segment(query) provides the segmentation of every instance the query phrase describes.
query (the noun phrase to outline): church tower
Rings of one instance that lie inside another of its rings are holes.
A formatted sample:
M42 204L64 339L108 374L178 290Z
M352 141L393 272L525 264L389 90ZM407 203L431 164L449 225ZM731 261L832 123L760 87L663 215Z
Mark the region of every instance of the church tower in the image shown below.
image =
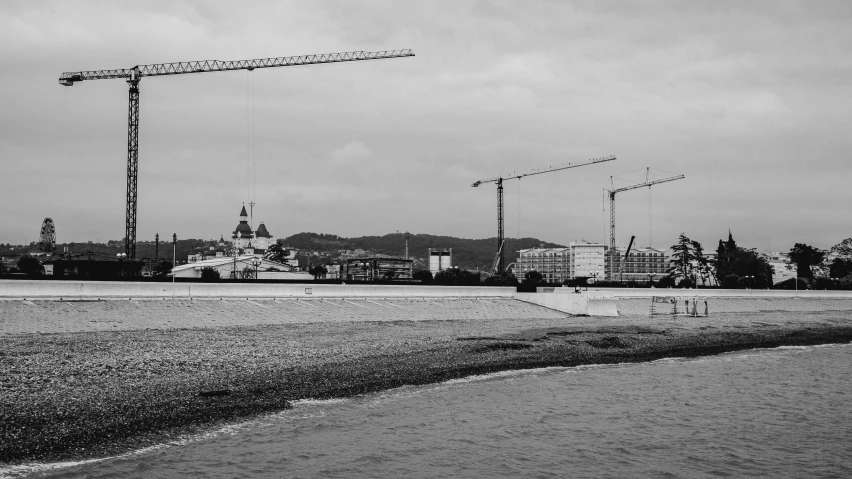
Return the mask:
M243 249L251 247L253 244L254 235L251 228L248 223L248 216L244 204L240 213L240 221L233 233L232 238L234 242L234 246L238 248L243 248Z

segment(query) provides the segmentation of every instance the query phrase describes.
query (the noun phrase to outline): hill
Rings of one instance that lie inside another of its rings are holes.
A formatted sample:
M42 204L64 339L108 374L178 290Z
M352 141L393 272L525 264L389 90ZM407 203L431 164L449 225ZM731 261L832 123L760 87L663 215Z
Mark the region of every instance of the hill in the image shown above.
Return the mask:
M416 267L427 268L428 248L452 248L454 265L464 269L491 270L496 252L496 238L476 239L467 239L454 237L411 233L409 241L409 255L417 260ZM404 256L405 242L403 233L394 233L381 236L369 236L346 238L331 234L321 234L304 232L279 240L279 243L302 250L324 253L335 253L339 250L350 250L361 249L372 253L400 256ZM506 239L505 256L507 264L514 262L520 249L539 247L565 247L558 244L545 242L535 238Z

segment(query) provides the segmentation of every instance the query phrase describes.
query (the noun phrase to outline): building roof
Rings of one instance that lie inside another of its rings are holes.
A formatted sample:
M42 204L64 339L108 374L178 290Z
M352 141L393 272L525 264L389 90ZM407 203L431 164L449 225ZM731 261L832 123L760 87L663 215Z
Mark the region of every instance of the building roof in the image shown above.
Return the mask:
M210 259L206 259L192 263L182 264L173 268L173 271L178 272L189 269L200 269L207 266L213 267L220 266L227 264L234 264L234 257L211 257ZM261 270L271 267L284 268L290 269L291 265L275 262L254 254L248 254L246 255L241 255L236 258L236 262L243 266L253 265L251 263L253 259L257 258L262 260L260 267Z
M237 238L237 234L240 233L240 238L250 238L253 236L253 232L247 222L240 222L232 234L232 238Z
M569 251L569 248L529 248L527 249L523 249L519 250L519 253L547 253L558 252L560 253Z
M259 238L269 238L273 237L271 235L266 228L263 222L260 222L260 224L256 232L255 231L255 236Z
M240 215L242 217L244 217L248 216L248 215L244 206L243 204Z

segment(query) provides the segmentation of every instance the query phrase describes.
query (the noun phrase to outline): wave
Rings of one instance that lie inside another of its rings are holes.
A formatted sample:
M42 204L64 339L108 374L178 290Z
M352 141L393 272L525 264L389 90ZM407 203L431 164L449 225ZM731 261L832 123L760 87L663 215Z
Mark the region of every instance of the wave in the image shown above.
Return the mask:
M29 475L73 467L88 464L96 463L114 459L118 459L127 458L144 454L176 445L172 443L165 443L146 447L120 455L74 461L63 461L51 463L34 463L19 465L0 467L0 479L12 479Z

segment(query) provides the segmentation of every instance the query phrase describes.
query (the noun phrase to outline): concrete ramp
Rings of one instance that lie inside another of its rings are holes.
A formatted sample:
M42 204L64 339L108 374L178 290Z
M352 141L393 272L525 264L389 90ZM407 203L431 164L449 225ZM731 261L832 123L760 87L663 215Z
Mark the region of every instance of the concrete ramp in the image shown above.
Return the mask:
M618 315L616 304L617 300L610 292L584 291L577 293L571 288L547 288L550 292L541 291L534 293L516 293L515 297L519 300L575 315L602 316L614 317Z

